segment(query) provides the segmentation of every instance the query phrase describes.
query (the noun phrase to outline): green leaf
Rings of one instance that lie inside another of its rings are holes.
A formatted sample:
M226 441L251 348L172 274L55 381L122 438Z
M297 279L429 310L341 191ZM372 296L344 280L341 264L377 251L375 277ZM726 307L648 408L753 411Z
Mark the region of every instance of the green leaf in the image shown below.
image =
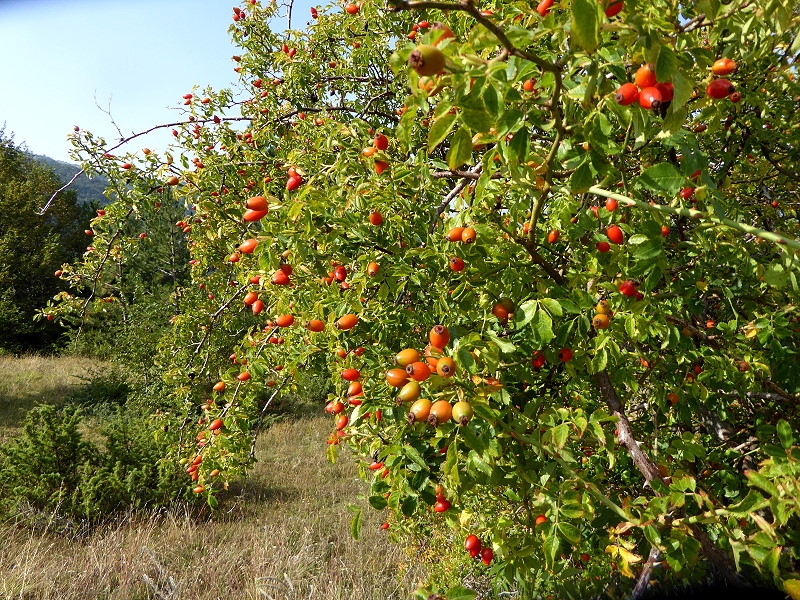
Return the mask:
M659 50L658 58L655 64L655 70L657 77L657 81L662 82L671 81L674 73L676 71L678 62L674 51L668 46L662 45Z
M581 538L581 534L579 530L574 526L568 523L564 522L559 522L557 526L559 533L569 542L573 545L577 546L580 542Z
M749 470L744 472L750 486L759 488L764 491L773 496L780 496L780 493L773 483L759 472L754 470Z
M636 182L655 192L669 196L674 196L678 192L685 182L685 178L672 163L661 163L649 168L636 179Z
M499 338L491 331L487 331L487 337L496 345L500 352L508 354L512 353L516 351L516 346L508 340Z
M672 102L672 110L677 112L678 109L683 107L693 95L694 87L692 81L683 75L682 71L675 71L673 75L672 80L674 90L674 94Z
M780 419L777 424L777 432L784 450L791 448L794 443L794 439L792 427L786 420Z
M484 133L488 132L491 128L494 122L486 110L478 110L467 108L463 108L460 112L461 121L472 130L477 132Z
M543 344L547 344L553 339L554 335L552 328L552 320L546 312L542 310L537 310L532 321L532 326L539 342Z
M519 162L525 162L527 159L529 144L529 131L527 127L523 127L514 133L512 139L508 145L509 150Z
M351 534L352 538L356 540L359 539L360 532L361 528L361 519L362 513L361 509L357 506L353 505L348 505L348 509L354 514L351 520Z
M570 177L570 191L576 194L586 192L594 182L594 178L590 166L589 161L586 160L580 164Z
M593 0L573 0L571 7L571 36L586 52L591 54L599 45L601 40L600 33L600 26L603 18L602 9L599 3Z
M460 127L451 138L450 147L447 154L447 164L451 170L455 170L469 160L472 155L472 145L471 136L468 129L464 127Z
M451 129L457 118L457 115L449 113L435 120L429 131L428 140L428 152L432 152L450 133Z
M449 600L473 600L477 597L477 593L464 587L458 585L451 588L446 592L446 598Z
M560 450L564 447L569 436L569 430L570 432L569 424L565 423L562 423L551 430L553 441L555 447Z
M513 323L517 329L523 328L533 319L538 308L538 302L535 300L529 300L522 303L514 312Z
M563 313L561 305L557 300L550 298L541 298L540 303L552 316L557 317L561 317Z
M543 549L544 551L546 564L548 569L552 569L558 556L560 547L560 540L554 535L552 535L546 539L543 545Z

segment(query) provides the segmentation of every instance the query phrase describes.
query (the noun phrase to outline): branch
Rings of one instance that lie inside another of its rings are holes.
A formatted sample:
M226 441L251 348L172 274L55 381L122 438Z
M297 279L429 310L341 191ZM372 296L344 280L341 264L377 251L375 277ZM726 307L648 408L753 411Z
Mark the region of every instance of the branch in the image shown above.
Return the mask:
M444 198L436 210L436 212L429 228L429 233L433 233L439 217L444 211L453 199L468 185L471 180L476 179L480 176L482 169L482 163L479 162L467 172L463 172L463 177ZM458 174L458 171L453 172Z
M594 194L608 198L613 198L630 207L635 207L653 212L657 212L696 219L702 219L708 222L726 226L773 242L790 248L796 252L800 252L800 241L785 236L780 234L764 230L747 224L693 209L682 208L659 204L651 204L622 195L593 185L588 191Z

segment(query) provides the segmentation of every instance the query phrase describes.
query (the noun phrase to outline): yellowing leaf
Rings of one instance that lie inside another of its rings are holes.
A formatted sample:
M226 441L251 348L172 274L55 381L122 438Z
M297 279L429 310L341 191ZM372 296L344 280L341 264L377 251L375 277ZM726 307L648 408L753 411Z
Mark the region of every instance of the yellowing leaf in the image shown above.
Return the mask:
M789 580L784 580L783 582L784 590L789 596L792 600L800 600L800 580L796 579L791 579Z

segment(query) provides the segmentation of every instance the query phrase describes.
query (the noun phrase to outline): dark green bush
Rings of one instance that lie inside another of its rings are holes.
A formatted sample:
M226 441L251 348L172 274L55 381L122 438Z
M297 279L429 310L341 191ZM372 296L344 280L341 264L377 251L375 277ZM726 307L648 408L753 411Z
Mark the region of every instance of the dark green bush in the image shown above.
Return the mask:
M168 451L165 443L156 441L148 421L139 411L118 406L116 412L97 427L90 427L83 408L73 405L58 406L40 405L32 409L26 417L21 435L0 447L0 517L36 524L45 519L50 523L79 522L91 524L117 512L129 509L168 504L185 494L185 482L175 461L164 460Z

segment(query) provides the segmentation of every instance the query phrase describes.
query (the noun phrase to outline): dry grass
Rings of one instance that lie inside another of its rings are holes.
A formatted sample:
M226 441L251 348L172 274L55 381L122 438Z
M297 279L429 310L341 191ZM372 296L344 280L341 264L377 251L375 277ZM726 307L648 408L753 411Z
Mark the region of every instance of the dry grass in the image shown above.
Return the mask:
M0 442L17 431L16 427L23 419L27 411L38 403L57 403L69 392L86 381L80 379L103 368L104 364L96 359L68 356L61 357L33 355L20 358L8 356L0 356L0 425Z
M341 461L331 465L325 458L325 438L331 427L330 419L316 417L275 424L261 436L258 445L259 462L244 487L227 499L216 512L199 517L181 509L154 514L131 514L118 523L101 528L86 537L75 539L4 525L0 528L0 598L11 600L101 599L209 600L234 598L287 600L304 599L350 600L407 598L425 576L401 548L389 542L387 533L379 528L382 516L357 497L366 491L366 484L357 479L354 461L344 452ZM360 540L351 539L349 504L356 504L364 510ZM43 378L47 369L30 367ZM29 364L47 366L47 359ZM7 362L0 362L0 369L9 369ZM58 379L46 385L59 385Z

